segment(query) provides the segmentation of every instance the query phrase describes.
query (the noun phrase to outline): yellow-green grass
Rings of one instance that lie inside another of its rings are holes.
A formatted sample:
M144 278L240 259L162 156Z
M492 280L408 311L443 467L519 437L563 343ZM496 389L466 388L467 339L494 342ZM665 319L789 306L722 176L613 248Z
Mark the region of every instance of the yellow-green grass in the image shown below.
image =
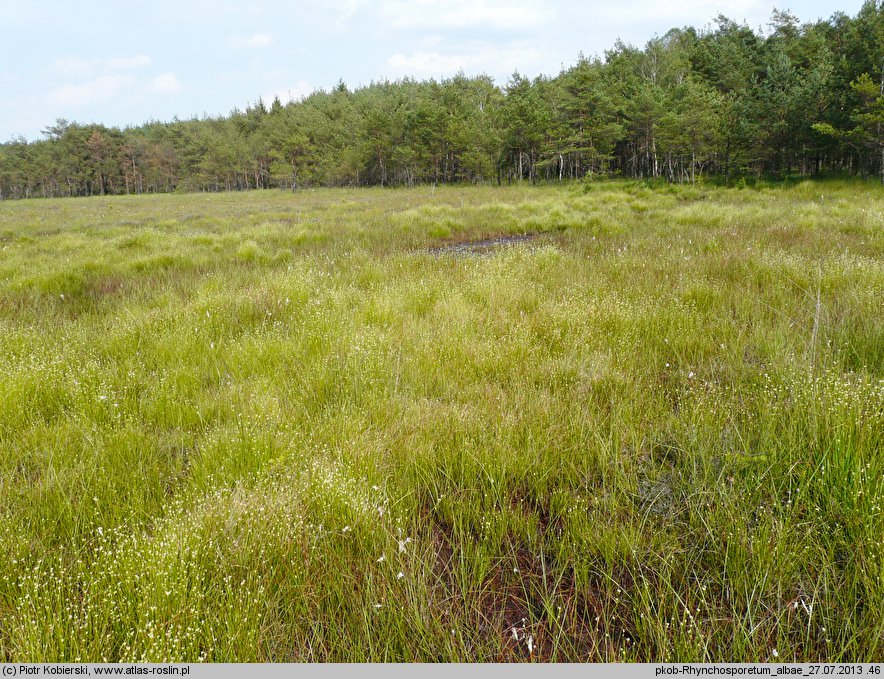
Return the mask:
M884 660L884 458L884 190L872 183L816 183L766 190L646 187L612 182L583 188L481 187L122 197L0 203L0 658L9 661L640 660L645 661ZM527 233L540 236L495 247L444 249L447 244Z

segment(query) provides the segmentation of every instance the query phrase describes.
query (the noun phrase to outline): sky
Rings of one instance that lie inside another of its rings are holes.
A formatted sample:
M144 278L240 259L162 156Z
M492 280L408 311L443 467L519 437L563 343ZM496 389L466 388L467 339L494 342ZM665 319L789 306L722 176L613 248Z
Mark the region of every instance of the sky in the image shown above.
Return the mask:
M330 89L341 79L352 88L379 80L445 78L462 70L467 75L487 74L503 85L514 70L528 76L553 75L576 62L578 55L600 56L618 40L638 46L674 27L706 27L719 13L766 32L773 7L791 11L803 22L829 17L836 12L856 15L863 0L332 0L317 2L249 0L155 0L143 3L36 0L0 0L0 143L19 136L34 140L58 118L124 127L154 120L221 115L263 99L296 100L317 89Z

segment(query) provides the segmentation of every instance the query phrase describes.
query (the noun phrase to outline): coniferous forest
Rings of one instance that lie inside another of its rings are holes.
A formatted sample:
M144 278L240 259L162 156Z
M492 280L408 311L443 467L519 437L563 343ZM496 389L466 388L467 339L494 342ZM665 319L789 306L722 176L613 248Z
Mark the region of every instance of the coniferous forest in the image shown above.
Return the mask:
M458 75L446 80L379 82L353 90L344 83L289 104L260 102L224 117L154 122L124 129L58 120L37 141L13 140L0 146L0 198L10 198L339 186L530 182L603 177L656 178L673 182L695 182L700 178L726 182L822 175L884 176L884 1L867 0L854 18L838 12L827 20L803 24L789 12L775 11L764 33L721 16L707 29L675 28L640 49L618 42L600 58L583 57L556 76L530 79L516 72L502 88L487 76Z

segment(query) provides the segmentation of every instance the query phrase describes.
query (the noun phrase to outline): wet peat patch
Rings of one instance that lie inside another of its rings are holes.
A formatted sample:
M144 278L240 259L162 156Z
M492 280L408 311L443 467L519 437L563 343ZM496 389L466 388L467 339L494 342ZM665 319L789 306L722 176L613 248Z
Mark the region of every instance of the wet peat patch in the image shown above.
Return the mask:
M447 255L464 256L489 254L500 248L533 241L539 238L543 234L537 233L505 235L485 239L455 242L428 248L427 252L434 255Z

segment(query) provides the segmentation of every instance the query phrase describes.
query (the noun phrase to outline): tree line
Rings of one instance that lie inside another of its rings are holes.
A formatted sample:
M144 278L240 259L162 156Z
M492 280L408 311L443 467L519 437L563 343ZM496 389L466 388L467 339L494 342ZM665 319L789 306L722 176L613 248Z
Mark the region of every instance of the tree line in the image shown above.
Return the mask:
M262 101L224 117L154 122L124 129L58 120L39 141L13 140L0 146L0 198L13 198L328 186L411 185L423 183L546 181L603 177L661 178L674 182L695 182L699 176L730 182L745 178L833 173L884 177L884 1L867 0L854 18L838 12L829 19L801 25L794 15L776 10L765 33L721 16L708 29L674 29L638 48L618 42L600 58L579 57L576 63L553 77L528 78L516 72L502 88L487 76L468 77L462 74L443 80L380 82L350 91L345 84L284 105L277 98L268 106Z

